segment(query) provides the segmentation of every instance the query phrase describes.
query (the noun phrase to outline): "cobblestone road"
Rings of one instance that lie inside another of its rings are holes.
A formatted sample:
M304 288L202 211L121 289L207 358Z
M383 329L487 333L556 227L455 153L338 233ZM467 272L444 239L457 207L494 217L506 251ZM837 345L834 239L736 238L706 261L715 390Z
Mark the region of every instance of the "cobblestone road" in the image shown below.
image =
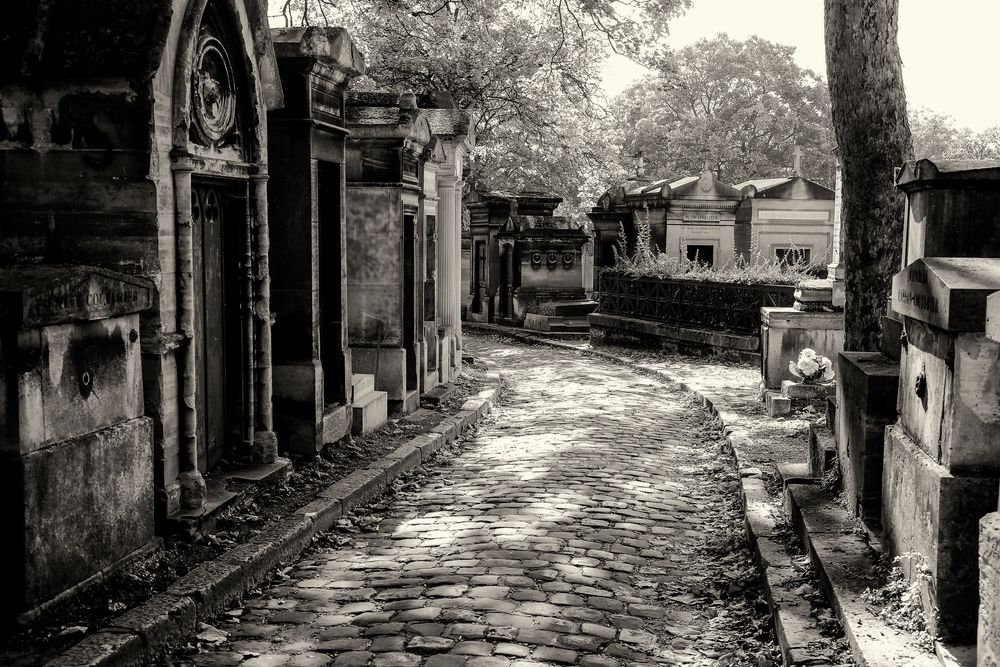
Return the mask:
M718 624L727 604L711 568L737 569L746 563L744 553L723 554L729 564L714 562L710 545L725 537L732 484L717 461L716 444L702 442L704 417L685 396L656 381L611 364L545 348L470 339L469 348L495 361L514 385L500 420L480 434L417 489L405 491L373 511L381 519L342 547L313 550L293 567L287 580L273 585L230 616L240 622L219 626L231 633L228 642L188 658L198 665L290 666L467 667L570 665L593 667L663 664L719 664L740 642Z

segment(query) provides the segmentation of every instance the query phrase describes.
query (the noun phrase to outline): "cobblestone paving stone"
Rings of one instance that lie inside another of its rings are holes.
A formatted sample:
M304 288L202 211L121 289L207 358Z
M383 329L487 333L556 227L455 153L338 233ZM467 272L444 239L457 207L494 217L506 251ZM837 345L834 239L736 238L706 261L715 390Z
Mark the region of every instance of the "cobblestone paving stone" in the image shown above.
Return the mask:
M662 664L711 664L727 648L703 641L722 603L706 593L704 545L718 524L723 491L711 475L717 450L698 441L704 418L686 397L658 382L609 363L564 352L470 337L469 348L497 362L514 386L500 421L480 434L423 487L398 494L379 509L380 521L340 548L314 550L287 572L289 576L229 615L239 617L239 624L221 626L231 634L226 642L183 660L194 665L433 667L526 667L545 664L596 667Z

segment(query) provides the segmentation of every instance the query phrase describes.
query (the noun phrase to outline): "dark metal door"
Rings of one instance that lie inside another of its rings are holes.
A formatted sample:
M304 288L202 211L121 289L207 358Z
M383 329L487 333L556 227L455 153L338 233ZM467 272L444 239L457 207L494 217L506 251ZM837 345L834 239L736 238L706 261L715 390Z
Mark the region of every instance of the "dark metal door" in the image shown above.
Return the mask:
M198 415L199 469L209 471L243 438L244 427L249 423L243 412L244 405L245 349L242 300L244 292L241 271L241 244L248 229L245 184L234 187L204 179L196 179L192 188L192 206L194 254L195 335L198 381Z
M320 356L324 377L324 404L346 404L345 367L342 327L342 263L341 164L328 162L318 162L318 228L320 325Z
M417 362L415 344L418 338L416 328L418 326L417 297L418 282L416 275L417 268L416 227L415 215L405 214L403 218L404 226L403 233L404 255L403 267L404 275L403 316L403 343L406 353L406 386L409 391L418 388L417 369Z

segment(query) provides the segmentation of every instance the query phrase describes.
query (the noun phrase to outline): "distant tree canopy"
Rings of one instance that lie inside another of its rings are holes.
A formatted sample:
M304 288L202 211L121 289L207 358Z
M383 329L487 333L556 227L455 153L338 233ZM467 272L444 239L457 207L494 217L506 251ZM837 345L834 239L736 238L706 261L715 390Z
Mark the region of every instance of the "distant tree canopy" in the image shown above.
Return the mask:
M355 88L426 91L447 90L461 107L474 107L478 113L477 129L479 145L469 179L475 187L496 188L546 187L565 198L566 214L578 216L601 194L608 175L617 174L619 149L605 139L605 116L598 72L610 49L639 57L647 46L666 34L666 23L689 5L690 0L412 0L270 0L270 15L285 18L286 24L344 26L366 55L369 75L354 83Z
M978 132L957 126L955 120L947 114L937 113L925 108L908 109L909 122L913 143L914 158L971 159L1000 159L1000 126L994 126Z
M749 179L792 175L794 146L803 149L803 171L810 178L832 186L834 166L833 135L827 86L819 75L794 63L794 49L753 36L742 42L721 34L660 57L654 72L615 98L613 106L620 140L629 156L643 152L650 177L677 177L698 173L707 160L720 177L734 183Z

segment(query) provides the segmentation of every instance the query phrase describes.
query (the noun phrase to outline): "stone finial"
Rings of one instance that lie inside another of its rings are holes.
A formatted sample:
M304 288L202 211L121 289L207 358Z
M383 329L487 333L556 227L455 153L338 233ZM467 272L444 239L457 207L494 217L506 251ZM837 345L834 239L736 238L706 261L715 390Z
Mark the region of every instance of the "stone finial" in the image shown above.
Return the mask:
M803 154L802 146L796 145L793 151L793 171L795 176L799 177L803 176L801 161Z
M417 102L415 94L411 91L407 91L400 94L398 103L400 109L414 110L417 109Z
M794 294L794 309L800 311L821 311L833 309L833 281L825 279L801 280L796 286Z

